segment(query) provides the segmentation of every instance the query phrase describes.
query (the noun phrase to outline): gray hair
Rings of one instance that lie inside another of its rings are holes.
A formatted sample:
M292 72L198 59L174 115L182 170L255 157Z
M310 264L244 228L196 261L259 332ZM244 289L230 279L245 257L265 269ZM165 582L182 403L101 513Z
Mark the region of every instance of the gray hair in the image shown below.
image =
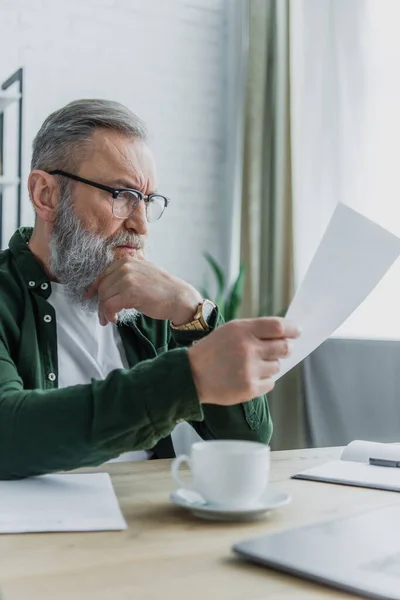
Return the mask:
M148 138L147 128L144 122L126 107L120 103L101 99L83 99L71 102L64 107L52 113L43 123L33 142L33 151L31 163L31 170L38 169L48 171L59 169L65 170L77 167L82 157L82 153L87 145L96 127L109 129L120 132L126 136L139 139L146 142Z

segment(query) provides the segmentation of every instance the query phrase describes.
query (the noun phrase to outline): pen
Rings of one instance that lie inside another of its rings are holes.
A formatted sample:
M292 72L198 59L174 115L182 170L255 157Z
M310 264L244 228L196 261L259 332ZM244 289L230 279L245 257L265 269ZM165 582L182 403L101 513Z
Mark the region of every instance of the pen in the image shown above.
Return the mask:
M369 458L369 464L374 466L389 467L396 468L400 468L400 461L384 459L374 458Z

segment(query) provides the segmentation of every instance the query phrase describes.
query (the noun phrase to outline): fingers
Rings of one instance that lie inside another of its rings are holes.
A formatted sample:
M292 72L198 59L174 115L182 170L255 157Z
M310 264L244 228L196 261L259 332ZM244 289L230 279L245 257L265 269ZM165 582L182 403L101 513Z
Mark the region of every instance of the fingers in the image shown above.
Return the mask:
M101 284L108 283L111 277L112 281L118 280L125 272L129 272L131 268L132 262L138 260L131 256L127 256L129 257L124 257L113 262L91 285L86 292L85 296L88 298L92 297L98 290Z
M261 340L287 338L295 339L300 336L301 331L296 325L285 319L278 317L261 317L251 320L251 329L254 336Z
M275 385L275 382L270 375L269 377L259 378L255 381L253 381L251 386L248 390L248 393L243 392L240 396L240 402L244 401L248 401L254 398L270 393L274 389Z
M258 343L258 355L262 360L267 361L275 360L283 358L287 358L291 354L292 348L292 342L286 339L281 340L263 340Z
M117 313L124 308L126 303L120 293L119 277L117 272L109 274L106 278L101 281L97 290L99 301L98 313L100 324L104 326L111 322L116 322L117 318Z
M272 361L263 361L259 366L258 375L252 385L252 397L260 396L268 393L272 391L275 385L274 377L279 373L280 369L280 363L277 359Z
M274 388L275 386L275 382L270 378L265 378L267 379L260 380L257 387L255 396L253 397L261 396L265 394L269 394Z
M281 368L280 360L290 356L292 349L292 343L286 339L276 341L268 340L261 342L258 350L260 359L258 366L258 370L259 384L264 391L261 393L268 393L273 387L274 383L272 380L268 381L271 377L273 377L279 373Z
M118 272L114 272L101 281L97 289L98 297L100 303L104 304L110 299L119 293L123 294L127 287L124 283L120 276Z
M261 361L258 370L258 377L260 380L264 380L274 376L278 374L280 370L281 366L279 360L273 360L269 361Z
M128 308L127 304L132 300L125 298L126 285L124 283L124 274L129 274L131 268L128 264L125 258L118 261L119 265L117 269L114 268L115 263L108 268L90 287L87 291L85 295L89 298L97 292L99 300L99 307L98 312L100 324L104 326L111 322L115 323L117 320L117 313L124 308Z
M103 272L89 287L86 292L85 295L86 298L90 298L94 296L97 292L100 285L103 280L109 275L114 272L114 267L115 263L114 263Z
M252 363L255 370L255 375L253 378L253 388L257 393L254 395L260 395L267 394L274 388L275 384L274 377L278 375L281 369L280 359L286 358L291 355L292 343L285 339L283 340L270 340L260 341L257 350L256 364Z
M105 326L109 323L108 319L105 317L103 312L99 307L98 313L98 317L100 325Z
M111 322L115 323L117 320L117 314L124 308L126 308L125 303L121 295L118 293L113 296L108 298L106 302L100 302L99 309L99 316L101 315L106 322ZM102 319L100 319L100 323L102 324Z
M262 317L257 319L247 319L231 321L217 329L188 351L193 377L201 402L224 405L236 404L268 393L274 388L276 376L280 373L280 360L289 356L291 349L291 339L297 338L300 333L296 326L283 319Z

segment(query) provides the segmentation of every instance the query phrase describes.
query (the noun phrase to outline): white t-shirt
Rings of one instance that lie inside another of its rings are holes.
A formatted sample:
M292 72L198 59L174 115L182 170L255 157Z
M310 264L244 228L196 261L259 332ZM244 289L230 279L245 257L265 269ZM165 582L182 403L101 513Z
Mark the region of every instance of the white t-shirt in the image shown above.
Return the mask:
M92 378L99 380L105 379L110 372L116 369L129 368L121 338L116 325L110 323L105 326L101 326L96 313L90 314L71 302L64 293L63 285L51 282L52 292L48 301L54 308L56 313L58 360L58 387L62 388L79 384L89 384ZM133 451L121 455L118 460L146 460L151 453L144 451Z

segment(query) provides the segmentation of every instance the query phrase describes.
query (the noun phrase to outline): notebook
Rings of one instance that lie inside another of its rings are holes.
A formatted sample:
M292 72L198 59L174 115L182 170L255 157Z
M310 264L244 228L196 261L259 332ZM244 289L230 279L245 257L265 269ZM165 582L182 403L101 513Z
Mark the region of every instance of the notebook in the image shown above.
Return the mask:
M400 492L400 468L386 466L377 466L369 463L371 458L373 462L383 462L389 464L398 462L400 467L400 444L388 444L356 440L352 442L344 449L340 460L328 462L320 466L303 471L292 476L292 478L316 481L391 491Z
M247 560L281 571L369 598L384 600L400 600L400 503L350 516L276 533L238 543L234 547L234 551Z
M21 480L0 482L0 533L16 533L49 532L118 530L126 529L127 525L121 511L110 477L107 473L95 473L91 474L59 474L39 476Z

